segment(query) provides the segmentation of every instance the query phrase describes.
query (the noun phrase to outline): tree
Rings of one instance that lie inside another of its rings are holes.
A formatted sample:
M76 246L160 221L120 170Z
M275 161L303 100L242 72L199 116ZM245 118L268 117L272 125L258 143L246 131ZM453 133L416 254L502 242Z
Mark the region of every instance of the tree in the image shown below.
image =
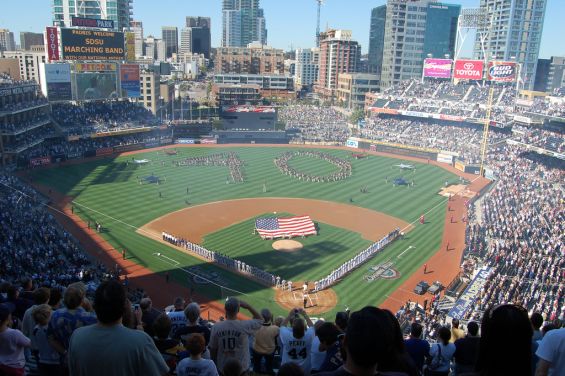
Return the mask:
M364 118L364 114L363 110L359 109L353 111L349 118L350 123L357 125L358 121Z

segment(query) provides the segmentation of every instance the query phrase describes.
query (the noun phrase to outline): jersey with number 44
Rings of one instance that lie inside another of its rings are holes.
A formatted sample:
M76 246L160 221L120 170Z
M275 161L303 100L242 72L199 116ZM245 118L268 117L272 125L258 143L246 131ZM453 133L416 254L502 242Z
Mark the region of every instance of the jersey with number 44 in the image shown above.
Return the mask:
M288 363L290 362L295 363L302 367L307 373L310 368L310 358L312 342L314 337L314 328L310 327L305 333L304 337L298 339L294 337L291 328L281 328L280 333L280 340L282 347L282 364Z

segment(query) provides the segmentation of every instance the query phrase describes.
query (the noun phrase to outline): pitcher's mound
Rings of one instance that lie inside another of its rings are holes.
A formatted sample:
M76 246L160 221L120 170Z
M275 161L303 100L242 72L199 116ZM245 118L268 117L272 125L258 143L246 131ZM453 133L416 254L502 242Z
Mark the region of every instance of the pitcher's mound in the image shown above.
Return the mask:
M303 248L303 244L299 242L294 240L277 240L272 244L272 248L278 251L287 252L294 252L298 251Z

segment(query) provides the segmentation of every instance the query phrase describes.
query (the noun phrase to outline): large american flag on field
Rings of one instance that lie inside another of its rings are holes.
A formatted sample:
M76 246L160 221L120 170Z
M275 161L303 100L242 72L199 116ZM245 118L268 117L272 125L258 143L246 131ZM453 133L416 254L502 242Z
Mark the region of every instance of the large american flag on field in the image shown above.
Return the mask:
M286 237L291 237L313 235L317 234L315 226L313 222L309 216L295 216L297 217L279 218L272 217L264 218L260 218L256 220L256 229L261 237L275 238Z

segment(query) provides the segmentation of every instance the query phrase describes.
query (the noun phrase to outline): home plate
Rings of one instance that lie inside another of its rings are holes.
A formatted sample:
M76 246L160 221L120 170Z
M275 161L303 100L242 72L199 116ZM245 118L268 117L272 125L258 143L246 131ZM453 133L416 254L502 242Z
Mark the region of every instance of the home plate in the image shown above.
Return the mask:
M278 251L285 252L294 252L298 251L303 248L303 244L299 242L294 240L277 240L272 244L272 248Z

